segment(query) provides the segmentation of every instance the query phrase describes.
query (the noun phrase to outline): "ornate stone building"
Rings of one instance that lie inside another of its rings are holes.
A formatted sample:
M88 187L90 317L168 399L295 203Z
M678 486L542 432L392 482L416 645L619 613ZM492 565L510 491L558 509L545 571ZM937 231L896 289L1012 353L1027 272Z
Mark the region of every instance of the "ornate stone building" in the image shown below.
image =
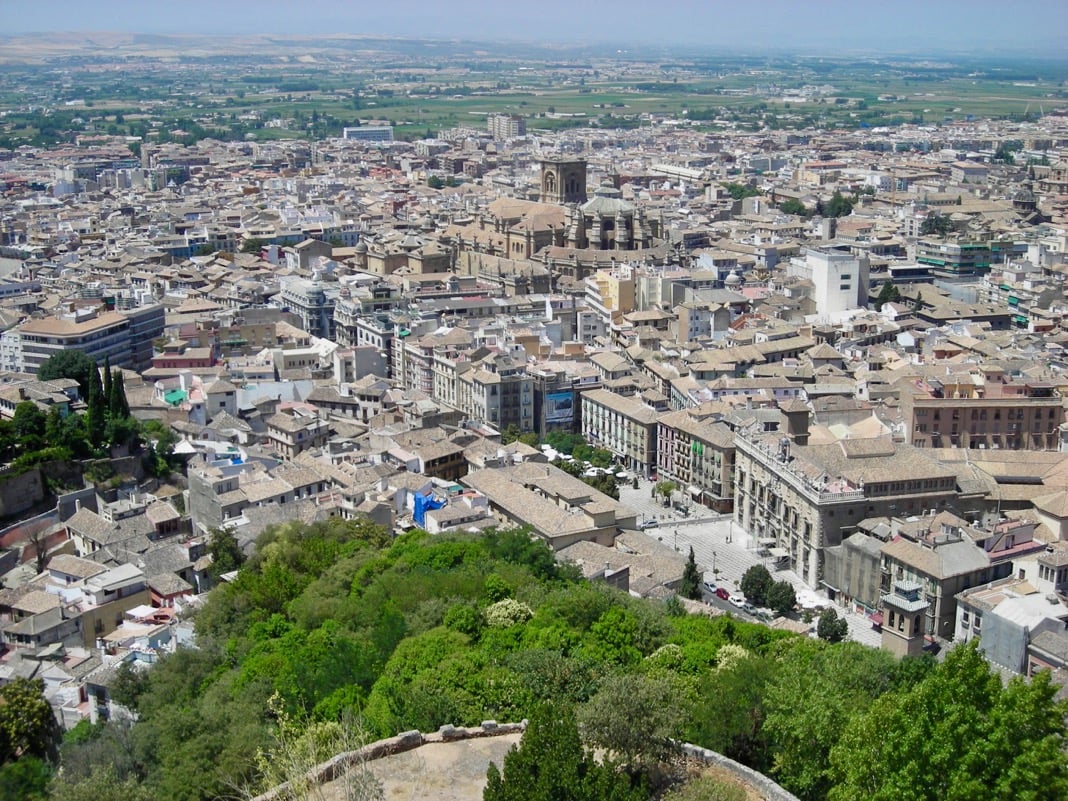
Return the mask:
M644 212L631 203L622 199L620 191L608 183L598 188L591 199L568 211L566 246L578 249L632 251L652 248L662 236L662 221L659 217L647 219Z
M581 204L587 201L587 162L583 159L555 158L541 161L541 186L539 198L541 202L555 204Z
M560 279L580 283L590 272L623 264L666 264L673 253L664 241L664 224L660 213L649 214L624 198L610 182L597 189L592 198L587 199L585 160L563 158L542 160L539 201L500 197L469 219L456 220L444 230L443 241L454 252L453 268L497 284L504 273L524 276L533 288L541 273L522 267L524 261L538 263L550 278L550 286L555 292Z

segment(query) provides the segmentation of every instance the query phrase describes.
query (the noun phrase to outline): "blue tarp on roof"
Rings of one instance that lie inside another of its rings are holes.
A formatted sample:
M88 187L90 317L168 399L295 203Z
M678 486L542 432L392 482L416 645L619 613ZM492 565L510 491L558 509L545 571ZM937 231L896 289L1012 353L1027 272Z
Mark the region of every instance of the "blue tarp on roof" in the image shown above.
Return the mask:
M441 501L435 498L431 495L416 495L414 501L413 519L416 524L421 527L425 525L425 517L428 510L440 509L446 505L445 501Z

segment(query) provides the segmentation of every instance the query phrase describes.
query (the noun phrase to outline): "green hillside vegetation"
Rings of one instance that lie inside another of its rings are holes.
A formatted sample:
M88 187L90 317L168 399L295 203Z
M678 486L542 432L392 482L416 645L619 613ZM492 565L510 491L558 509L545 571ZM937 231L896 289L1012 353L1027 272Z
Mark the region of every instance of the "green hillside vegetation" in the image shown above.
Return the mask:
M138 723L86 727L65 741L50 796L57 801L94 797L95 787L123 787L123 797L188 801L233 796L235 787L259 788L282 722L307 728L358 717L371 739L413 729L432 731L444 724L475 725L486 719L541 721L531 747L592 778L579 784L565 771L534 777L540 760L520 753L496 768L492 798L649 798L678 737L710 747L767 772L804 799L914 798L1068 798L1068 772L1064 760L1064 713L1045 678L1001 686L973 647L958 649L939 667L930 659L896 661L887 654L852 643L829 644L734 620L682 614L680 604L644 601L582 579L524 531L433 537L419 530L395 539L368 521L331 520L309 526L294 522L267 530L234 582L215 588L196 620L199 650L180 650L145 673L121 672L111 689L116 698L137 712ZM592 752L612 768L609 774L590 766ZM946 783L967 780L968 792L952 793ZM892 739L885 763L870 757ZM545 788L541 796L521 790L526 786Z
M178 438L167 425L157 420L141 421L131 415L121 370L112 370L106 360L102 371L80 350L68 350L56 354L43 363L38 373L38 379L43 381L64 378L78 381L80 394L85 400L85 412L62 412L59 406L52 406L47 412L31 401L22 401L16 406L12 419L0 418L0 460L11 463L11 473L18 474L44 462L101 459L107 458L114 447L125 447L141 455L145 472L160 478L169 475L174 467L172 449ZM86 470L86 476L93 480L103 480L115 476L109 463L99 462Z

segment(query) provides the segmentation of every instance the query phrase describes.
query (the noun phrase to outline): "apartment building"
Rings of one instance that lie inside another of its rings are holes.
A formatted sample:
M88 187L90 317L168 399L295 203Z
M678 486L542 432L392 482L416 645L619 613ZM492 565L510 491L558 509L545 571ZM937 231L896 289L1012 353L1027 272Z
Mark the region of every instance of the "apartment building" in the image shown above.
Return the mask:
M994 563L987 552L968 537L957 526L942 524L938 529L916 539L900 536L884 544L881 549L881 568L883 589L888 592L892 583L904 580L919 585L927 605L923 613L922 633L948 640L953 637L957 611L957 594L967 589L1007 576L1012 570L1012 562L1004 561Z
M734 500L733 476L734 468L734 434L726 424L703 417L695 410L688 409L661 415L657 425L657 454L658 478L675 480L693 500L718 512L727 513L732 512Z
M334 310L340 290L335 286L327 288L321 281L290 277L283 281L281 286L280 301L286 311L292 312L299 318L301 329L313 336L333 340L335 336Z
M954 278L980 276L989 271L993 258L990 244L986 242L948 242L936 239L920 239L917 243L916 261L921 265L930 265L932 274L941 278Z
M343 347L357 347L366 346L373 347L387 359L387 371L392 350L395 327L386 312L365 313L359 304L342 295L335 307L334 315L336 341Z
M584 482L548 464L528 462L520 464L473 471L461 479L462 483L486 496L495 516L501 521L528 526L556 552L583 539L611 547L621 530L634 530L637 522L636 512L594 489Z
M1007 377L998 367L985 366L963 374L908 379L901 385L900 404L907 442L919 448L959 447L977 449L1055 450L1059 448L1059 428L1064 421L1063 400L1053 384Z
M504 140L524 136L526 132L525 119L519 115L507 114L488 114L487 119L487 129L494 140Z
M787 270L788 275L808 280L813 284L812 298L816 305L817 314L822 318L833 319L848 310L862 308L867 305L870 280L870 266L866 256L855 257L847 248L822 247L804 250L804 259L791 260Z
M579 363L563 366L548 361L540 364L527 367L527 373L531 378L534 395L534 419L535 431L541 435L554 431L574 432L578 430L580 413L579 404L580 392L601 386L600 376L589 363Z
M92 648L98 639L114 631L122 621L126 611L150 602L150 594L146 577L141 569L131 564L123 564L116 567L95 569L88 560L78 560L77 576L64 575L59 570L50 570L14 593L16 597L0 605L0 635L7 648L37 649L58 643Z
M635 307L635 291L634 272L631 267L625 265L612 269L598 270L585 278L585 294L586 306L601 319L605 326L610 325L615 318L633 311Z
M401 328L389 340L392 346L390 370L392 377L400 381L406 388L419 391L430 397L438 397L437 392L443 392L445 397L451 394L441 382L443 377L442 370L449 372L441 357L455 360L458 355L473 348L473 336L471 331L460 327L437 329L419 336L407 328ZM433 324L428 321L419 327L426 330Z
M15 383L0 390L0 418L13 419L19 404L26 401L32 402L40 408L45 407L50 408L55 407L59 409L62 415L68 414L73 404L79 400L79 387L77 381L70 379L56 379L49 381L28 380Z
M1068 606L1058 599L1050 582L1010 576L1003 579L965 590L957 595L955 642L979 641L979 649L989 661L1018 674L1024 674L1028 667L1030 645L1045 634L1064 635L1068 618Z
M28 321L2 335L3 345L0 349L5 357L4 369L35 374L43 363L57 353L67 350L81 350L100 365L108 358L112 366L141 371L150 368L154 341L163 334L165 319L164 308L158 304L126 311L102 311L97 308L71 310L59 316Z
M292 409L269 416L266 421L269 445L285 459L291 460L304 451L313 448L323 447L329 437L329 424L315 413L301 409Z
M534 412L533 381L526 372L524 363L506 354L493 354L472 365L471 369L457 375L457 407L471 419L483 421L499 430L513 425L524 431L534 431Z
M346 140L365 142L391 142L394 138L394 130L392 125L367 125L369 126L347 127L343 127L342 138Z
M586 439L593 444L610 450L626 467L648 478L655 477L657 465L657 413L636 398L622 396L604 389L595 389L581 394L581 432Z

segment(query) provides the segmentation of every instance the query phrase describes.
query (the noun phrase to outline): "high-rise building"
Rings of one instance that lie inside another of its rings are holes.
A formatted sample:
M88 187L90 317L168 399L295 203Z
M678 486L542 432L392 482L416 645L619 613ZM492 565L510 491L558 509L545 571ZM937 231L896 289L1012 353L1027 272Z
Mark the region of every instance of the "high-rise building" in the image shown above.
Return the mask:
M525 119L519 115L507 114L490 114L487 118L487 129L494 140L504 140L524 136L526 132Z

